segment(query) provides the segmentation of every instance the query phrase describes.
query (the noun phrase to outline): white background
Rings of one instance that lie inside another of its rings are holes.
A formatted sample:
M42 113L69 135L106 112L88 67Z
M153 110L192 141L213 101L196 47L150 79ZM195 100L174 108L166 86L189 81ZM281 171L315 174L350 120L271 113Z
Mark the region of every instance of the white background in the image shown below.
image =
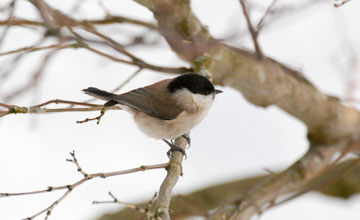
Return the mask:
M168 148L163 142L145 137L136 127L128 113L120 111L108 111L98 126L95 122L76 124L76 120L97 116L98 112L48 114L44 115L10 115L0 119L0 192L20 192L73 183L81 178L74 165L64 161L74 149L83 169L88 173L113 171L166 162ZM308 148L305 125L274 106L266 109L256 107L246 101L240 93L229 88L221 88L225 92L218 96L207 118L191 132L192 146L187 152L188 158L183 164L184 175L175 187L174 194L184 194L214 184L265 173L264 168L279 170L287 167L303 155ZM300 13L293 12L268 26L261 35L260 42L265 54L301 70L321 91L343 98L345 93L348 54L344 47L344 41L351 43L355 51L359 50L359 1L354 0L335 10L330 1ZM68 49L58 53L46 69L38 89L34 90L8 104L31 105L57 98L62 99L80 101L88 99L80 90L89 86L110 90L122 83L136 68L113 62L81 49L76 50ZM155 170L104 179L94 179L77 188L53 210L50 220L68 219L81 220L94 219L106 212L119 210L120 205L92 205L92 201L109 199L107 192L111 191L121 200L134 203L150 199L158 189L166 173L162 170ZM359 219L360 196L355 196L347 201L327 197L314 193L310 193L284 205L271 209L259 217L263 220L295 219ZM192 6L195 13L215 37L222 38L234 30L246 30L239 2L235 0L220 1L210 0L192 0ZM9 220L23 219L32 215L49 205L60 196L62 192L47 194L4 198L0 198L0 219ZM40 52L29 55L10 79L0 87L0 101L7 94L24 84L35 70L45 53ZM131 51L148 62L165 66L185 66L162 40L161 48L145 47L133 47ZM111 13L152 21L152 14L146 9L129 0L125 1L106 0L105 5ZM20 28L12 28L0 51L5 51L31 45L40 37L31 31ZM149 71L144 71L121 91L125 91L152 83L173 76ZM143 29L135 28L128 25L111 25L100 29L121 42L131 33L144 33ZM95 0L87 0L74 16L78 18L100 18L105 16ZM33 8L27 1L19 1L16 15L20 17L37 18ZM232 45L251 48L251 42L246 35L230 41ZM69 13L72 1L50 1L55 7ZM6 62L10 57L0 57L1 63ZM111 50L107 50L116 56L122 56Z

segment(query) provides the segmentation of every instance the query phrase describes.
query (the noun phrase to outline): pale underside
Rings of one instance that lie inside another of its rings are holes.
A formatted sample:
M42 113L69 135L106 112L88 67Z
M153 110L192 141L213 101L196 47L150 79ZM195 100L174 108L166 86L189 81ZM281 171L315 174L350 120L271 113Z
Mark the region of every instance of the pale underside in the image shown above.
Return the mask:
M140 130L150 137L157 139L170 139L178 137L188 132L202 121L207 114L210 108L213 101L213 95L204 96L204 95L190 93L187 89L183 89L176 92L175 96L180 96L181 100L178 104L182 106L189 106L179 114L178 114L176 118L169 120L163 120L158 118L152 117L145 113L140 111L136 111L132 108L128 106L123 106L124 110L128 111L133 115L135 123L136 123Z

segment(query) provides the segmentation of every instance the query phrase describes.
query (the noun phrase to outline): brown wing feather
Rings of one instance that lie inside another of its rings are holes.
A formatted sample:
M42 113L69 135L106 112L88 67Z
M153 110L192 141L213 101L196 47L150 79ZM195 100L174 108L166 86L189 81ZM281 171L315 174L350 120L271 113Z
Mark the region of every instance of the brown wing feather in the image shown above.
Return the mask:
M183 110L180 108L178 108L176 101L170 97L160 97L153 92L158 89L149 89L145 87L137 89L131 91L117 96L112 99L120 104L126 105L137 110L145 113L153 117L158 118L164 120L170 120L176 118Z

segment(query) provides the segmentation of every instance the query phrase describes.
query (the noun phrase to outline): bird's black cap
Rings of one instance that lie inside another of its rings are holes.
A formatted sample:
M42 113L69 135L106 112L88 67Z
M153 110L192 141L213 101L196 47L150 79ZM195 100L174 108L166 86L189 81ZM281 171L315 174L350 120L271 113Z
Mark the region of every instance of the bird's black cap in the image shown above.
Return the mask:
M192 73L188 73L179 76L173 79L169 84L167 88L168 88L171 93L181 89L185 88L192 92L192 93L197 94L208 95L212 93L215 93L215 89L212 83L206 78L205 77L198 74Z

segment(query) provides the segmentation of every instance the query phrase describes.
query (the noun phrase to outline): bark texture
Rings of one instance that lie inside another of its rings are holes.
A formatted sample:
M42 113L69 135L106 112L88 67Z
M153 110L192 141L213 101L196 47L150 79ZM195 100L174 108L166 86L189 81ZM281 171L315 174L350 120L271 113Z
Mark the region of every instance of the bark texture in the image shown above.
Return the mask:
M215 84L232 87L242 93L248 101L258 106L266 107L270 105L275 105L305 123L307 127L310 146L308 153L283 172L279 174L250 190L240 197L241 201L240 205L226 214L231 219L249 219L255 214L259 212L264 205L275 200L280 195L299 190L313 178L319 175L329 164L334 154L359 141L360 135L360 113L354 108L343 105L338 98L321 93L300 73L266 56L259 60L254 53L245 50L231 47L215 40L191 10L190 1L180 0L134 0L152 11L157 22L159 30L175 53L191 64L196 72L211 77ZM222 219L221 214L219 216L213 219Z

